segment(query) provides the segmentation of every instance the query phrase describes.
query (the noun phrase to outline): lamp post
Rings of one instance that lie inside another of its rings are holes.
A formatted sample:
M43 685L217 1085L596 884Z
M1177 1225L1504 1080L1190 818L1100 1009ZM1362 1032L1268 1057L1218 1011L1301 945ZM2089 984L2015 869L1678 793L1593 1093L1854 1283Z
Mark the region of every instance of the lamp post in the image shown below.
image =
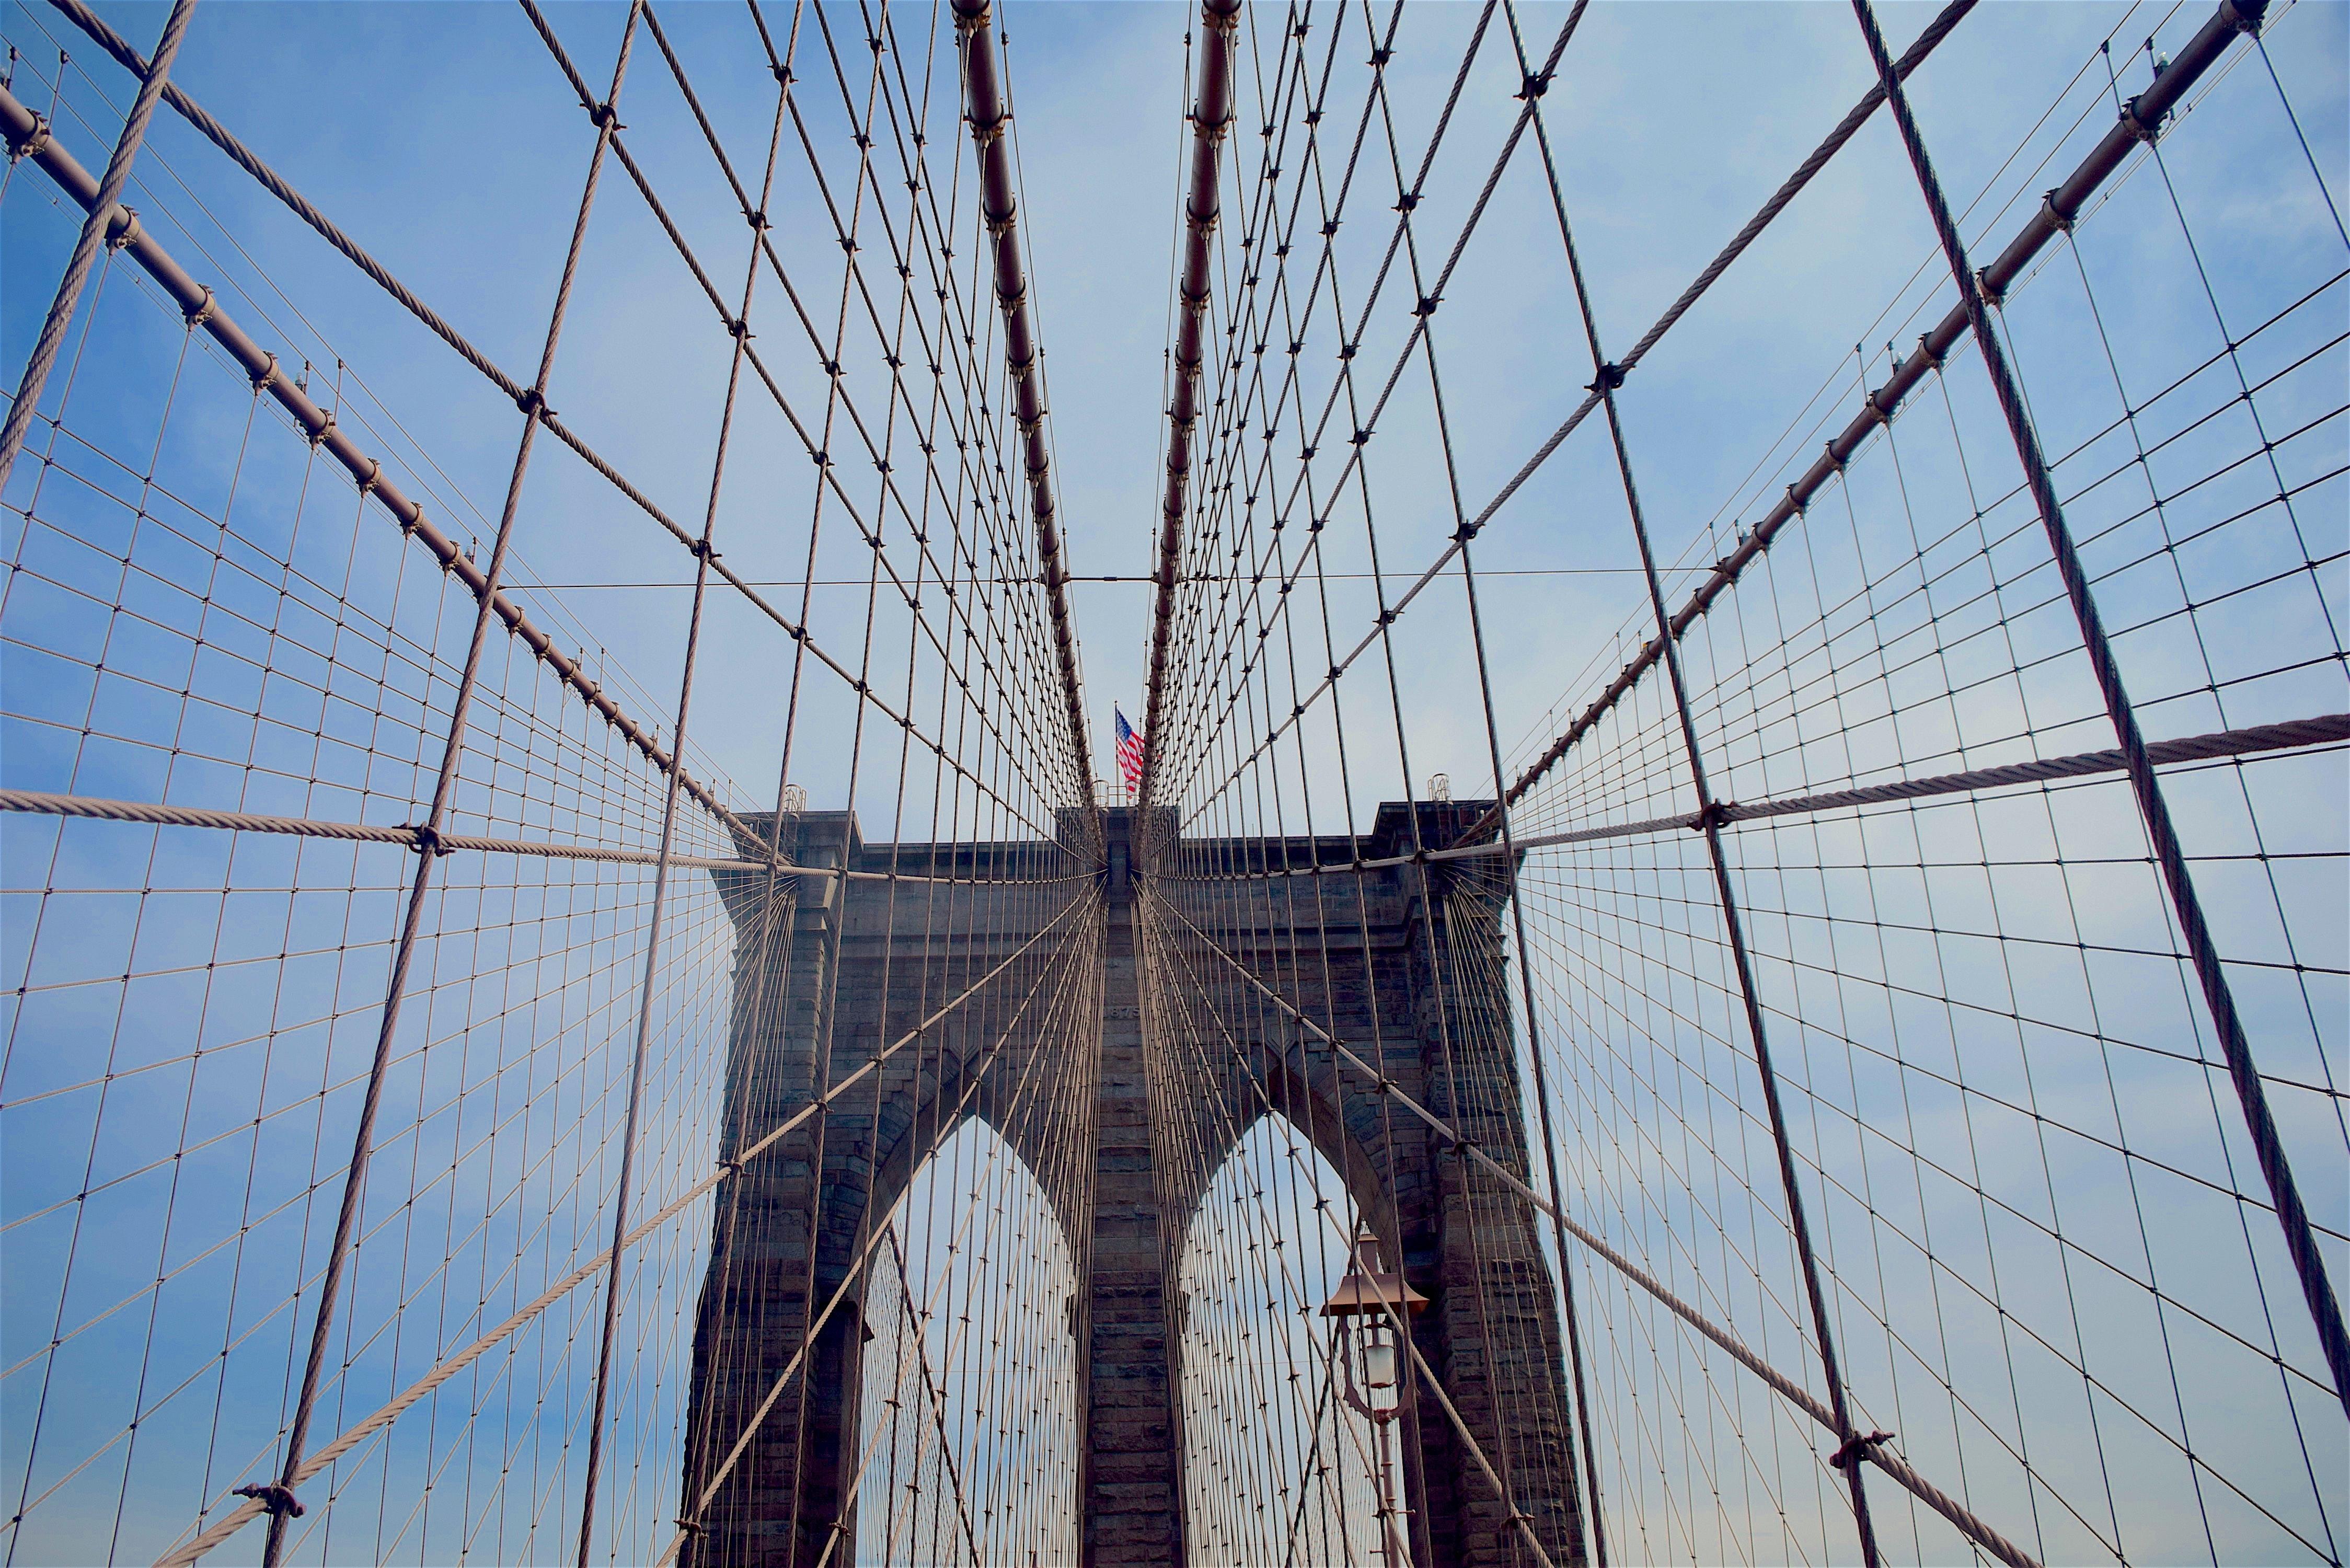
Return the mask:
M1366 1225L1357 1231L1351 1265L1321 1309L1322 1315L1339 1319L1344 1331L1342 1395L1348 1406L1372 1422L1377 1459L1380 1555L1386 1568L1410 1568L1408 1532L1398 1522L1408 1515L1396 1497L1391 1428L1400 1411L1403 1348L1398 1334L1409 1316L1423 1311L1430 1303L1398 1272L1385 1272L1379 1265L1377 1238ZM1363 1365L1359 1384L1356 1369L1357 1352Z

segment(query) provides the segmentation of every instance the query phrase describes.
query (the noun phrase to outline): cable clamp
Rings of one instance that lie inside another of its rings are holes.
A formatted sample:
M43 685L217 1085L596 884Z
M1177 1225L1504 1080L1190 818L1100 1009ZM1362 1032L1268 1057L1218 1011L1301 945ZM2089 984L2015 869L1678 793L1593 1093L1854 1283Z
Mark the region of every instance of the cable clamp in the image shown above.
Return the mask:
M772 72L780 88L788 88L795 78L792 70L787 65L776 65L770 67Z
M688 546L690 553L703 561L715 561L722 554L713 547L710 539L705 536L695 540Z
M2119 115L2119 125L2134 139L2151 146L2158 140L2169 117L2165 115L2149 124L2139 112L2140 96L2132 96L2125 104Z
M382 468L380 461L371 459L369 472L359 479L359 489L362 497L373 493L381 481Z
M1919 338L1919 349L1938 373L1945 368L1946 356L1932 348L1929 334L1921 333Z
M309 434L308 439L314 449L326 442L336 427L335 414L332 410L324 410L322 413L322 422L317 430Z
M1794 514L1801 516L1807 515L1808 506L1808 498L1799 495L1796 484L1791 483L1786 488L1787 500Z
M118 252L130 247L140 238L142 233L137 210L125 205L119 208L119 216L109 217L106 242L109 248Z
M249 378L256 394L268 389L276 380L278 374L278 363L276 355L273 352L264 352L265 364L262 369Z
M1693 831L1714 832L1728 823L1730 812L1736 803L1719 800L1715 800L1707 804L1690 818L1690 825Z
M1888 1431L1878 1430L1864 1435L1856 1435L1848 1438L1827 1460L1831 1467L1840 1469L1848 1469L1871 1454L1870 1450L1892 1438L1894 1434Z
M260 1502L267 1513L296 1518L303 1517L306 1511L290 1488L276 1483L250 1484L235 1488L232 1495L247 1498Z
M1837 453L1835 441L1832 439L1825 443L1825 455L1831 466L1837 474L1842 475L1846 472L1846 460ZM1877 409L1872 397L1868 402L1869 409L1875 412L1881 423L1883 418L1882 410Z
M411 846L412 851L421 856L428 854L435 857L445 857L454 852L453 847L445 842L442 834L428 822L403 826L415 836Z
M2062 210L2055 201L2061 188L2053 188L2043 194L2042 212L2052 226L2059 232L2069 234L2074 231L2074 218Z
M1586 387L1586 390L1604 394L1620 389L1625 382L1627 374L1625 368L1614 362L1608 362L1600 367L1595 381Z
M35 113L33 128L20 141L12 141L10 148L10 159L12 162L26 157L36 157L51 146L51 122L45 117Z
M1420 297L1411 313L1418 317L1425 318L1433 317L1443 297L1440 295L1432 295Z
M616 107L608 101L592 108L589 111L591 121L603 130L616 131L623 128L618 119Z
M1551 72L1528 74L1524 77L1520 92L1515 96L1522 100L1530 100L1541 98L1545 94L1552 78Z
M542 420L553 418L554 410L547 406L542 393L535 387L524 389L516 394L515 399L517 408L526 414Z
M198 286L203 296L201 303L193 309L183 311L183 319L191 330L206 326L213 317L215 306L213 291L207 286Z
M2003 290L1994 284L1986 269L1977 271L1974 276L1976 291L1982 301L1987 306L1996 309L2003 307Z
M2238 31L2257 38L2262 16L2266 10L2265 0L2248 5L2241 0L2221 0L2220 12L2228 17Z

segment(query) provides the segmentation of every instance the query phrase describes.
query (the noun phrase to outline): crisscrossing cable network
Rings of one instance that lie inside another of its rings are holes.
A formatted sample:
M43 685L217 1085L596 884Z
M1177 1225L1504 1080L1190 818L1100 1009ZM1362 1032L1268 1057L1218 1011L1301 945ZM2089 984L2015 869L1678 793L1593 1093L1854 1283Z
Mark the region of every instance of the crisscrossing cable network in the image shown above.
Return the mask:
M1362 1564L2341 1563L2350 1538L2350 70L2337 7L2284 0L1806 8L1219 0L1106 7L793 3L283 8L10 0L0 21L0 1552L12 1563Z

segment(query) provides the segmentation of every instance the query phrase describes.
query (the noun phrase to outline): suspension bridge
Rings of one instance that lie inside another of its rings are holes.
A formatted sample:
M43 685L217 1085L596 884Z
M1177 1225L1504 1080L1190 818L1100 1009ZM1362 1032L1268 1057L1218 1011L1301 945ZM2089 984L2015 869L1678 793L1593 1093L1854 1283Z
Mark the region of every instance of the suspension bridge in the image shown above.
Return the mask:
M1107 9L759 0L376 10L255 8L10 0L0 93L0 1550L15 1563L1367 1564L2334 1563L2350 1544L2350 274L2343 11L2314 0L1740 9L1216 0Z

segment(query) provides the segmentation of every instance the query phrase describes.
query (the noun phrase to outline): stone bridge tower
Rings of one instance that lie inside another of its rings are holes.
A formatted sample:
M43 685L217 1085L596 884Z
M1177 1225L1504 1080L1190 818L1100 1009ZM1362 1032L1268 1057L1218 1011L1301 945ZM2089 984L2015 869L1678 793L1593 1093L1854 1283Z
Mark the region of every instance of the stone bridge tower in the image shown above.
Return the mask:
M1498 1185L1303 1030L1273 1031L1234 1052L1223 1081L1193 1086L1235 1108L1215 1144L1175 1169L1147 1070L1154 1018L1140 904L1152 898L1219 935L1232 957L1384 1070L1392 1084L1523 1176L1528 1164L1509 1012L1497 985L1463 982L1480 965L1499 966L1501 898L1441 867L1413 864L1410 808L1382 805L1370 836L1151 845L1131 809L1107 810L1094 999L1101 1022L1097 1063L1082 1064L1095 1103L1090 1211L1060 1214L1082 1283L1069 1316L1078 1347L1079 1505L1087 1564L1184 1563L1180 1309L1173 1288L1187 1221L1221 1159L1268 1106L1308 1135L1432 1306L1416 1321L1416 1346L1485 1454L1505 1456L1518 1502L1555 1563L1584 1561L1552 1272L1523 1203L1497 1201ZM695 1568L806 1568L851 1561L855 1500L846 1492L860 1403L861 1314L837 1309L804 1351L801 1325L850 1276L866 1214L886 1215L955 1116L985 1116L1034 1170L1052 1157L1020 1117L993 1115L993 1083L1018 1078L1032 1043L985 1020L950 1018L917 1064L891 1060L873 1092L846 1097L747 1166L718 1222L696 1334L686 1482L690 1491L754 1414L785 1366L806 1355L688 1552ZM992 900L943 921L875 881L806 881L717 872L736 928L738 976L727 1147L806 1107L819 1077L835 1084L1045 928L1064 900L967 888L955 897ZM1415 1397L1401 1422L1414 1560L1422 1567L1530 1562L1508 1515L1440 1406ZM1040 846L1005 843L868 845L846 814L804 813L784 824L784 855L798 864L980 878L1034 875ZM1357 856L1405 863L1335 877L1186 881L1185 864L1344 867ZM1482 815L1485 802L1419 805L1423 841L1446 844ZM1315 880L1332 885L1319 901L1294 891Z

